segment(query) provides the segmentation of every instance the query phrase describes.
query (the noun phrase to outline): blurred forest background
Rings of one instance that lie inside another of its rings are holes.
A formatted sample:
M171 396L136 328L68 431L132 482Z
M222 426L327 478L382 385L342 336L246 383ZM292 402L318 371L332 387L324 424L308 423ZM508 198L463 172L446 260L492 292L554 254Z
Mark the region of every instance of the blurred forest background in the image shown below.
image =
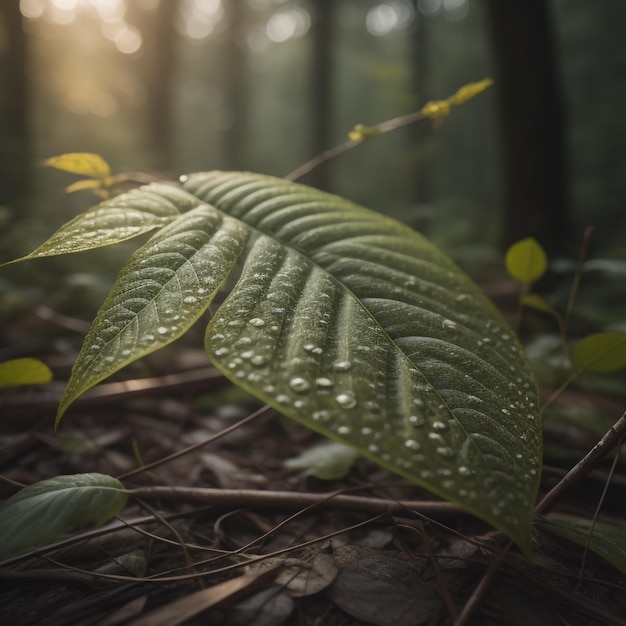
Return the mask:
M2 261L27 253L67 219L95 203L88 191L64 196L63 187L75 178L41 166L45 158L66 152L97 152L117 171L146 171L174 179L186 172L215 169L245 169L282 177L323 150L343 141L356 123L372 124L414 111L430 100L446 98L464 84L492 76L496 85L456 110L438 128L428 121L369 141L302 180L393 216L423 231L474 276L484 280L498 278L505 246L520 238L535 235L554 260L555 272L572 272L585 226L594 225L591 268L623 286L626 269L626 187L626 48L623 44L626 4L621 0L377 0L10 0L0 2L0 217ZM31 271L49 289L89 292L92 303L102 298L121 262L118 249L6 269L12 286Z

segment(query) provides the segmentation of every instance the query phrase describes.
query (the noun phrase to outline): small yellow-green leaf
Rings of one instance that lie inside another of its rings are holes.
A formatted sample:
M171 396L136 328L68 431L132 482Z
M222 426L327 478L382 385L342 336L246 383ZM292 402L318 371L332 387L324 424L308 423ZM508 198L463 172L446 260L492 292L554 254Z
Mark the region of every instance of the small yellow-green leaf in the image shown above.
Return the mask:
M52 377L52 373L46 364L36 359L32 358L20 358L0 363L0 388L16 387L24 385L41 384L49 382Z
M493 79L487 78L477 82L470 83L462 87L448 99L449 104L454 105L460 105L464 103L468 100L474 97L486 89L493 85Z
M626 367L626 332L606 332L591 335L577 343L572 352L571 358L573 367L579 371L604 372L616 371Z
M521 303L526 307L558 317L560 315L540 296L536 294L527 294L521 298Z
M440 101L432 101L427 103L422 107L421 112L426 116L433 119L438 120L443 118L450 114L451 109L450 104L447 100L442 100Z
M335 441L322 441L322 442L306 450L296 457L288 459L285 464L289 469L301 469L308 475L325 480L336 480L345 476L359 455L358 451L351 447Z
M77 191L86 190L91 190L98 189L104 185L104 181L100 179L86 179L84 180L80 180L70 185L65 188L66 193L73 193Z
M376 136L380 134L380 130L375 127L367 127L362 124L357 124L352 131L349 132L348 136L351 141L360 141Z
M539 295L532 293L521 296L521 305L552 316L557 321L559 328L564 329L565 327L565 322L560 313L553 308Z
M587 547L626 575L626 528L598 522L594 524L589 520L558 515L551 515L539 524L551 532L582 546Z
M93 178L102 179L109 177L111 173L108 163L99 155L90 153L68 153L46 159L45 165L51 167L61 170Z
M528 285L542 277L547 268L547 257L545 252L539 243L534 238L530 237L514 243L507 251L505 260L506 268L510 276L524 285Z
M21 490L4 503L0 509L0 559L53 540L63 533L72 529L86 526L103 524L119 513L126 504L127 494L122 484L116 479L110 476L95 473L59 476L38 482Z

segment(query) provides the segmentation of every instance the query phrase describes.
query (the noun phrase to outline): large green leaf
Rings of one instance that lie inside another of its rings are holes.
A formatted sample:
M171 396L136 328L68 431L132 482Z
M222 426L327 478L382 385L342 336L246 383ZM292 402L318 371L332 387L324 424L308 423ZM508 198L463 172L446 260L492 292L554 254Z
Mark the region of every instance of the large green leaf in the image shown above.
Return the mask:
M244 250L248 253L238 282L207 328L206 348L214 363L235 382L284 414L338 441L353 446L364 455L469 510L511 535L528 554L530 547L530 520L538 486L541 458L541 428L534 381L515 336L480 290L438 249L410 228L335 196L279 179L250 174L216 172L189 176L183 186L204 204L189 210L160 231L129 259L98 315L76 363L58 415L81 393L118 369L180 336L202 314ZM128 197L133 206L159 206L159 192L138 190ZM197 203L185 194L182 208L188 209ZM172 203L169 188L164 194L163 205Z
M205 343L213 362L231 379L283 413L332 438L356 447L365 455L450 500L457 502L508 533L528 552L530 521L540 473L541 431L535 384L516 338L488 300L453 263L421 235L396 222L337 197L286 181L249 174L215 172L189 176L183 186L203 200L265 233L255 240L238 284L210 322Z
M59 476L33 484L21 490L4 503L0 509L0 560L10 555L55 539L59 535L69 530L89 525L101 525L119 513L126 504L127 495L122 484L117 479L102 474L90 473L84 474Z
M163 227L174 219L181 210L188 209L199 204L193 198L172 185L160 184L153 184L142 188L140 193L133 191L126 193L104 202L75 217L54 233L47 241L25 257L12 262L89 250L114 244L127 240L154 229Z
M86 390L134 360L152 352L182 336L206 309L246 244L249 228L240 222L224 216L211 207L201 205L184 214L164 228L131 256L99 311L73 367L72 374L59 407L57 423L69 405ZM138 190L133 199L139 204L145 197L142 190Z

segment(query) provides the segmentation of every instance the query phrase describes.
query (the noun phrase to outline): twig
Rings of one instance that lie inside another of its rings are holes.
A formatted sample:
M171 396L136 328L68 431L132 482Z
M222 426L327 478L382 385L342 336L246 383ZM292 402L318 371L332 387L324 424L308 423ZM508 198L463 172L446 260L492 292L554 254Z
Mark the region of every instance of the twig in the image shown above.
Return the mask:
M251 506L269 508L300 508L310 506L320 506L326 508L374 513L392 513L401 511L412 510L427 516L446 517L456 517L469 514L456 504L445 502L394 500L345 495L338 492L332 494L297 492L269 491L183 487L154 486L129 489L127 494L144 499L155 498L166 500L183 501L195 504L207 504L219 506L231 506L244 507Z
M366 133L355 139L350 139L340 144L321 153L312 159L295 169L284 177L287 180L294 181L299 179L329 161L356 147L369 138L380 135L410 124L431 118L420 110L382 122L372 127L368 127Z
M582 582L584 570L595 526L607 493L613 475L620 457L620 449L618 446L617 451L610 470L608 478L605 482L603 490L593 515L590 528L579 569L579 581Z
M477 609L488 591L496 574L513 544L511 540L504 548L498 556L496 560L492 562L489 568L464 606L463 609L455 621L453 626L465 626Z
M612 450L621 444L621 440L626 432L626 411L594 447L590 450L588 454L567 473L555 487L546 494L536 507L534 511L534 516L543 515L553 508L556 504L570 488L587 475L596 466L598 462Z
M452 106L457 106L464 103L492 85L492 79L485 79L478 82L466 84L446 100L429 102L419 110L367 127L359 124L349 134L349 140L323 152L283 177L287 180L297 180L328 161L335 158L359 145L366 140L389 132L413 123L422 121L430 118L437 126L449 114Z
M588 256L591 237L593 233L594 228L588 225L583 234L583 238L579 255L577 268L571 288L567 304L564 322L566 327L568 325L576 297L578 293L583 270L584 264Z
M103 384L92 389L76 400L75 405L88 406L120 401L135 396L143 394L168 394L179 391L206 390L214 389L223 382L227 384L227 379L216 368L208 366L187 371L153 377ZM62 397L62 391L56 392L40 392L28 394L18 394L0 399L0 408L32 408L57 407Z
M271 407L265 405L253 413L206 439L177 452L125 473L117 477L119 479L124 479L147 471L179 458L205 446L218 440L224 436L234 431L264 414L270 411Z

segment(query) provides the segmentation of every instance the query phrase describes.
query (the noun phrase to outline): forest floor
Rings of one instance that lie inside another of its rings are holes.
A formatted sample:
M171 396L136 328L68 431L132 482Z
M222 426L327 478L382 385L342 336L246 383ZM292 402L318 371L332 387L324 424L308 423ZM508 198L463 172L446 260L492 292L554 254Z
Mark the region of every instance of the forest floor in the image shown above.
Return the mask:
M341 479L321 480L284 464L322 438L273 414L235 388L210 365L201 349L201 329L192 329L190 339L162 351L123 371L119 378L104 383L76 403L55 433L53 426L56 407L86 324L41 308L25 311L4 330L5 355L39 357L53 368L56 383L1 395L0 464L0 501L8 498L21 486L58 475L97 472L121 478L126 488L137 490L118 518L101 528L76 530L54 543L0 563L0 622L17 625L141 625L210 624L268 626L284 624L329 626L451 624L465 619L464 606L477 600L470 624L553 625L626 624L626 578L600 558L537 527L533 538L534 563L529 563L502 535L458 509L437 501L427 492L361 458ZM587 433L569 430L546 433L547 446L558 441L563 462L550 458L543 470L542 493L551 487L597 441ZM560 503L560 510L591 517L606 482L606 466L599 467ZM624 525L626 485L624 466L619 464L603 507L603 514ZM590 401L613 422L623 412L624 398L591 398L572 392L560 401L574 405ZM489 576L483 595L473 595L485 575Z

